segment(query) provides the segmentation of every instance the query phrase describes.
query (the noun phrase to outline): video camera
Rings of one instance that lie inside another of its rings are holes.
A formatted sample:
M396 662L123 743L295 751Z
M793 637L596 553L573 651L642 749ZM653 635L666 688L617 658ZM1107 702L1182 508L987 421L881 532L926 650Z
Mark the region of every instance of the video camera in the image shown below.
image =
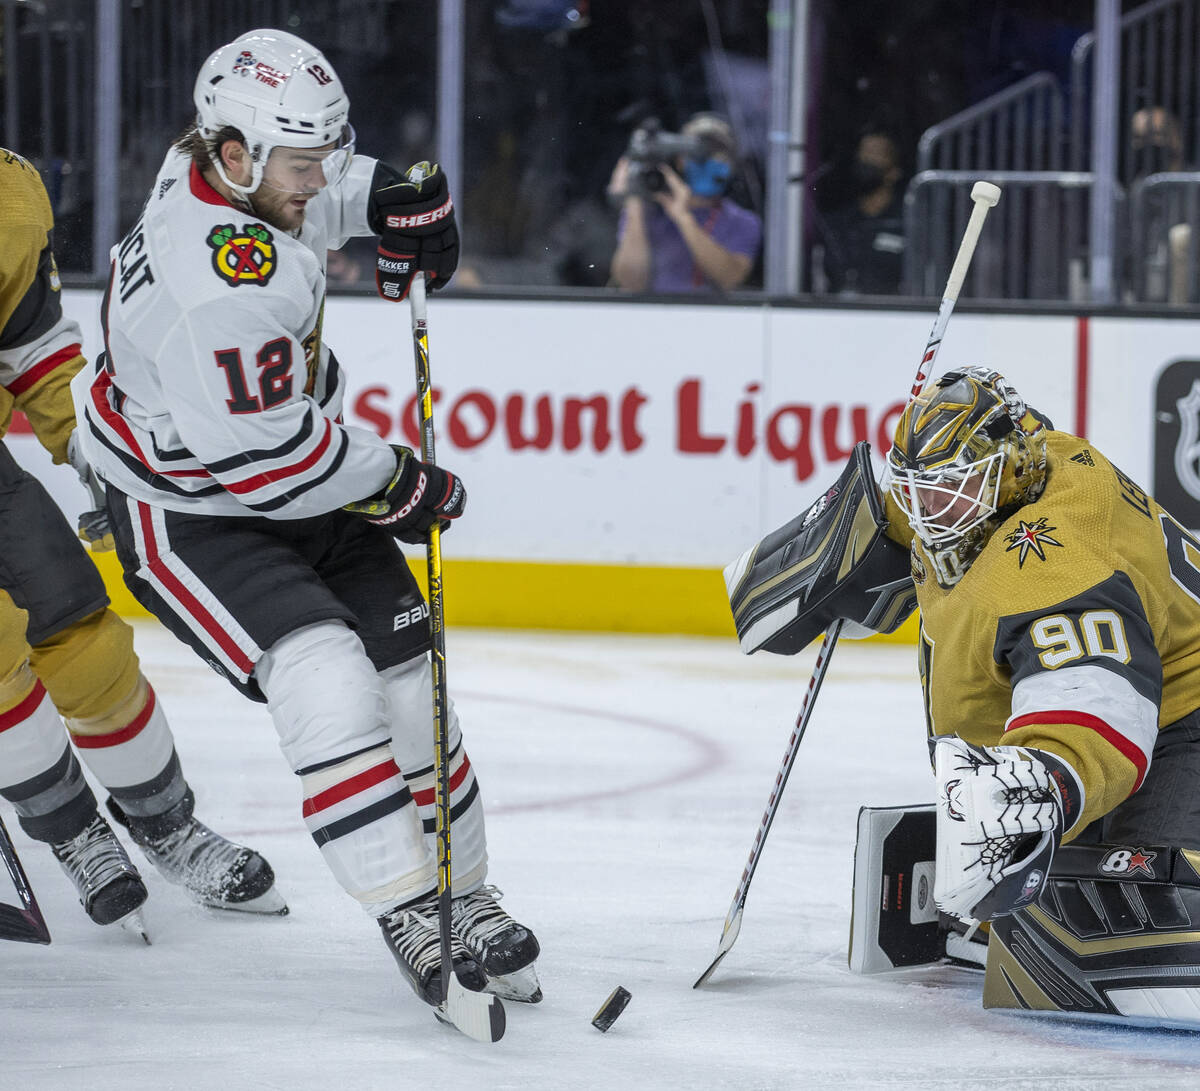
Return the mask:
M666 182L660 167L662 163L669 163L677 158L705 159L710 153L709 143L701 137L693 137L662 131L658 120L651 118L644 122L632 135L626 154L630 164L628 180L628 193L638 196L645 196L665 190Z

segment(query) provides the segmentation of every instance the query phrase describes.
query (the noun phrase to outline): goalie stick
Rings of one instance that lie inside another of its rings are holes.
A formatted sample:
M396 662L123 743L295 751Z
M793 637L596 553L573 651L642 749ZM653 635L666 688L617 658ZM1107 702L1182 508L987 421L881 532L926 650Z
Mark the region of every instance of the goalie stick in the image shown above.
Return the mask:
M0 939L47 944L52 941L43 915L37 902L3 821L0 817L0 852L21 903L21 907L0 902Z
M738 937L748 891L809 719L843 625L840 619L833 622L824 634L804 700L751 849L749 857L725 920L716 957L694 983L693 989L706 983ZM936 356L965 278L988 211L1000 198L1000 187L980 180L972 187L971 196L974 206L949 275L942 299L909 394L910 401L919 396L927 382Z
M438 921L440 934L443 1001L435 1010L438 1017L478 1041L495 1042L503 1038L506 1022L505 1009L497 996L466 990L454 972L451 953L451 833L445 640L439 521L430 526L426 548L427 563L436 780L435 800L438 889ZM420 418L421 456L424 462L435 463L433 396L429 358L425 274L419 273L413 279L409 293Z

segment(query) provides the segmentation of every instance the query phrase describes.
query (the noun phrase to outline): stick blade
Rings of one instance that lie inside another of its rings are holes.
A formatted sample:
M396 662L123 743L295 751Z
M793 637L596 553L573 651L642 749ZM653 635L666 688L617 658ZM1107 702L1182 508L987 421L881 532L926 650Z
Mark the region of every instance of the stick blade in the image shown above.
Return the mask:
M499 1041L504 1035L506 1027L506 1017L505 1010L499 998L490 994L474 992L466 989L455 975L451 975L446 1000L434 1010L438 1019L453 1026L467 1036L477 1041L491 1043Z
M693 989L699 988L708 981L717 967L731 948L739 935L745 905L739 905L734 913L727 921L720 940L717 955L708 967L693 984Z
M35 902L32 910L23 910L10 904L0 904L0 940L8 940L44 944L51 944L51 937L44 919Z

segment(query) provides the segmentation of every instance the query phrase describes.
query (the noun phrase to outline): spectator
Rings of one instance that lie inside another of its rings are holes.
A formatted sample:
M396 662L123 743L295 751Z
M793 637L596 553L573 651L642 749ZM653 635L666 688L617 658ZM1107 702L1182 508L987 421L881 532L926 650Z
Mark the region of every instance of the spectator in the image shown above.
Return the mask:
M875 295L894 294L900 292L905 244L900 183L903 175L898 145L891 135L881 131L867 131L858 141L852 172L853 199L824 216L821 232L824 249L824 268L829 292Z
M1180 303L1189 302L1192 230L1185 203L1188 191L1175 185L1144 186L1150 176L1187 171L1179 117L1160 104L1138 108L1130 117L1130 154L1127 168L1131 174L1130 213L1134 218L1132 268L1127 270L1134 284L1134 297L1142 301Z
M697 114L682 128L681 136L697 138L707 150L705 158L678 158L658 165L663 187L650 193L639 192L628 155L618 160L608 187L609 196L623 204L618 230L618 243L612 259L611 280L620 289L633 292L710 293L734 289L744 284L751 272L762 241L762 219L725 196L734 171L736 147L732 131L727 122L708 114Z

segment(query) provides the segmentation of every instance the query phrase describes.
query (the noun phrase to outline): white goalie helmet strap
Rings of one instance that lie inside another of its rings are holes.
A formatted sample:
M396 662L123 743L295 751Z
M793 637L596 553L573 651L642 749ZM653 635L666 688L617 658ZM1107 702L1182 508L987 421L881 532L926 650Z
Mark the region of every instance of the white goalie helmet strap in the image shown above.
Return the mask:
M243 133L251 156L252 177L248 186L231 182L218 159L213 163L223 182L245 199L259 187L268 158L275 147L315 148L346 140L349 132L349 101L339 77L321 52L295 35L276 29L252 30L215 51L202 65L193 90L199 133L210 140L225 126L232 126Z

